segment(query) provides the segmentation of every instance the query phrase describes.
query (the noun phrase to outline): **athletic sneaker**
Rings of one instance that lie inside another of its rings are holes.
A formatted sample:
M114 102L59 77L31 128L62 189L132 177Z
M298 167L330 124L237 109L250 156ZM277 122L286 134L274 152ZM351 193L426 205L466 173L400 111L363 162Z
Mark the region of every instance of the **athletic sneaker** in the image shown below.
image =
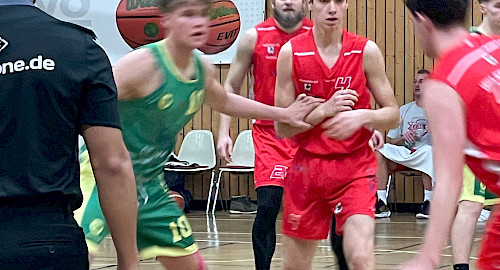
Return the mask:
M257 206L255 203L251 202L250 198L247 196L234 196L236 197L231 197L230 212L230 213L237 214L253 214L257 213Z
M379 199L376 204L375 211L375 217L378 218L385 218L390 217L391 213L390 209L388 207L384 202L383 200Z
M429 218L430 210L430 202L431 201L427 200L425 201L424 201L423 205L422 205L420 213L416 214L416 218L421 219L427 219Z

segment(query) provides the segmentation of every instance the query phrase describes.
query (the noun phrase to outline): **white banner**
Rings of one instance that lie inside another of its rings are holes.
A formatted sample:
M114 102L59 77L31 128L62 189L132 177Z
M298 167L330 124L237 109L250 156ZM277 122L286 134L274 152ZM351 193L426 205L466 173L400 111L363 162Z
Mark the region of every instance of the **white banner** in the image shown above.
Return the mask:
M61 20L74 23L93 30L105 49L112 63L116 61L135 47L133 41L126 42L123 38L130 38L142 44L146 40L155 40L161 38L161 32L154 24L158 12L154 11L155 0L36 0L36 6L47 13ZM215 2L212 15L219 18L212 21L211 36L208 43L213 40L229 43L237 36L235 42L224 51L209 56L214 64L230 64L235 53L238 40L245 31L264 20L265 0L224 0ZM240 29L237 29L237 15L233 13L232 2L236 6L239 16ZM220 18L232 13L230 21ZM232 22L232 28L221 26ZM119 8L119 16L117 21L117 12Z

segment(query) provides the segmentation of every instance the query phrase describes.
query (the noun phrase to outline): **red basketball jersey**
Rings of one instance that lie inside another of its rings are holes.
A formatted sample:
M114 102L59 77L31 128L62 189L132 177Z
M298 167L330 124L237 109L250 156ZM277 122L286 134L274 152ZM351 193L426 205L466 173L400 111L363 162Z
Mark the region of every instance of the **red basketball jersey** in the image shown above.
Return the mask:
M500 39L472 33L457 46L445 52L439 60L431 78L444 82L456 90L464 102L466 110L466 123L468 140L473 144L466 150L466 154L484 159L500 160Z
M276 78L276 68L278 55L281 47L293 37L305 32L313 26L313 21L309 19L305 18L302 21L302 26L293 33L288 33L282 30L278 27L274 18L270 18L255 26L257 33L257 41L254 49L253 58L253 62L254 92L255 100L270 105L274 105L274 101ZM274 122L266 120L257 120L256 124L268 125L272 126Z
M358 102L354 105L353 109L371 109L370 94L367 87L367 80L364 74L363 63L363 59L364 49L368 39L367 39L344 30L342 34L342 47L338 59L332 68L328 68L321 58L318 51L314 40L313 31L309 31L290 40L293 54L293 68L292 75L295 86L296 95L303 93L328 100L336 91L349 88L356 91L359 96ZM324 130L320 124L310 130L295 137L299 146L309 152L319 154L330 154L349 153L362 147L366 147L371 136L372 132L365 128L361 129L348 139L340 141L329 138L323 134Z

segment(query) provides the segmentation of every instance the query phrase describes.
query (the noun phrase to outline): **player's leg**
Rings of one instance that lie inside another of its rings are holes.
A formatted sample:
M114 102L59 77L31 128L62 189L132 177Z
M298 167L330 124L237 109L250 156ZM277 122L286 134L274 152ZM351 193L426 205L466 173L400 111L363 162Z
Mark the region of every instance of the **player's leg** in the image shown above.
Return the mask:
M454 220L451 232L451 237L453 260L455 270L469 270L469 261L477 220L481 212L483 206L485 189L470 170L468 167L465 166L462 193L459 202L458 209Z
M433 186L432 179L428 174L422 172L422 179L424 190L424 201L420 211L421 212L416 215L417 218L421 218L428 219L430 214L430 205L432 197Z
M477 265L479 269L488 270L498 269L500 265L500 213L498 205L496 205L493 210L487 223L479 252L479 259Z
M338 235L335 231L336 225L336 220L335 215L332 215L332 220L330 232L330 241L332 249L337 259L338 264L340 270L348 270L348 268L343 249L343 237Z
M255 262L255 267L257 270L264 269L270 269L271 260L275 250L276 244L276 221L281 205L283 192L283 188L279 186L262 186L257 189L257 202L258 208L256 217L254 221L252 232L252 240Z
M283 253L284 258L283 269L286 270L307 270L311 269L312 265L312 261L315 253L318 241L302 239L285 236L283 236Z
M165 269L177 269L196 270L205 269L204 263L202 258L198 251L198 247L194 241L192 230L187 218L174 200L170 197L168 188L162 178L157 179L140 185L138 195L139 206L138 215L138 245L141 257L142 259L155 258L163 265Z
M375 207L375 217L380 218L390 217L391 213L390 209L388 207L387 196L388 172L388 164L391 162L387 158L378 151L374 151L377 158L377 165L378 163L377 172L377 182L378 180L377 199L378 197Z
M337 220L336 232L343 233L343 242L344 254L346 258L349 269L374 269L374 227L375 227L373 206L375 202L375 188L377 184L376 176L366 176L351 180L346 179L342 190L338 191L342 194L334 210ZM363 173L367 168L360 168Z
M257 194L257 214L253 225L252 234L252 239L255 262L255 268L258 270L265 270L270 269L271 261L275 250L276 242L276 220L281 206L283 191L283 179L287 169L292 163L296 150L288 140L279 138L272 126L253 125L252 135L255 151L255 161L254 178Z
M350 269L374 269L374 226L375 228L373 217L358 214L348 217L343 227L344 233L344 250L348 265Z
M84 199L81 207L74 212L75 219L82 228L84 232L89 252L88 257L90 263L92 263L94 257L99 250L99 245L109 233L109 229L106 222L99 203L98 193L89 158L88 152L84 147L82 152L81 152L79 157L80 161L80 185Z
M284 269L290 270L295 269L306 270L311 268L318 240L325 239L328 237L333 210L329 203L329 200L324 200L330 192L333 185L334 178L331 178L331 168L338 164L330 164L326 159L298 150L293 163L287 172L286 178L284 182L284 193L283 224L282 231L284 235L283 241L284 263Z
M500 213L499 205L495 205L487 222L483 236L483 240L480 249L477 264L478 269L498 269L500 266ZM500 189L498 185L500 163L499 161L494 161L484 160L469 156L466 156L466 164L481 182L485 184L486 188L495 194L500 195Z
M162 265L166 269L175 269L198 270L203 270L207 269L205 265L204 261L199 251L189 255L178 257L159 256L157 259Z
M463 200L459 202L457 213L454 220L451 232L451 238L453 258L454 268L456 270L468 270L469 258L471 251L477 221L482 209L483 205L482 203Z

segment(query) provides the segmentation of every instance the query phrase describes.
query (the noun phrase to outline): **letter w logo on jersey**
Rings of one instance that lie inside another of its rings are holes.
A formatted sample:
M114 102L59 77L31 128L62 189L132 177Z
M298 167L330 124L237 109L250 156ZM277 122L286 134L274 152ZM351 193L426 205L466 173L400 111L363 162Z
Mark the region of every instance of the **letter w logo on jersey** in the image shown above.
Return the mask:
M286 173L287 167L282 165L276 165L270 176L271 179L284 179L286 175Z
M351 76L346 76L348 77L337 77L336 83L335 84L335 88L336 90L340 90L349 89L351 84L352 78Z

